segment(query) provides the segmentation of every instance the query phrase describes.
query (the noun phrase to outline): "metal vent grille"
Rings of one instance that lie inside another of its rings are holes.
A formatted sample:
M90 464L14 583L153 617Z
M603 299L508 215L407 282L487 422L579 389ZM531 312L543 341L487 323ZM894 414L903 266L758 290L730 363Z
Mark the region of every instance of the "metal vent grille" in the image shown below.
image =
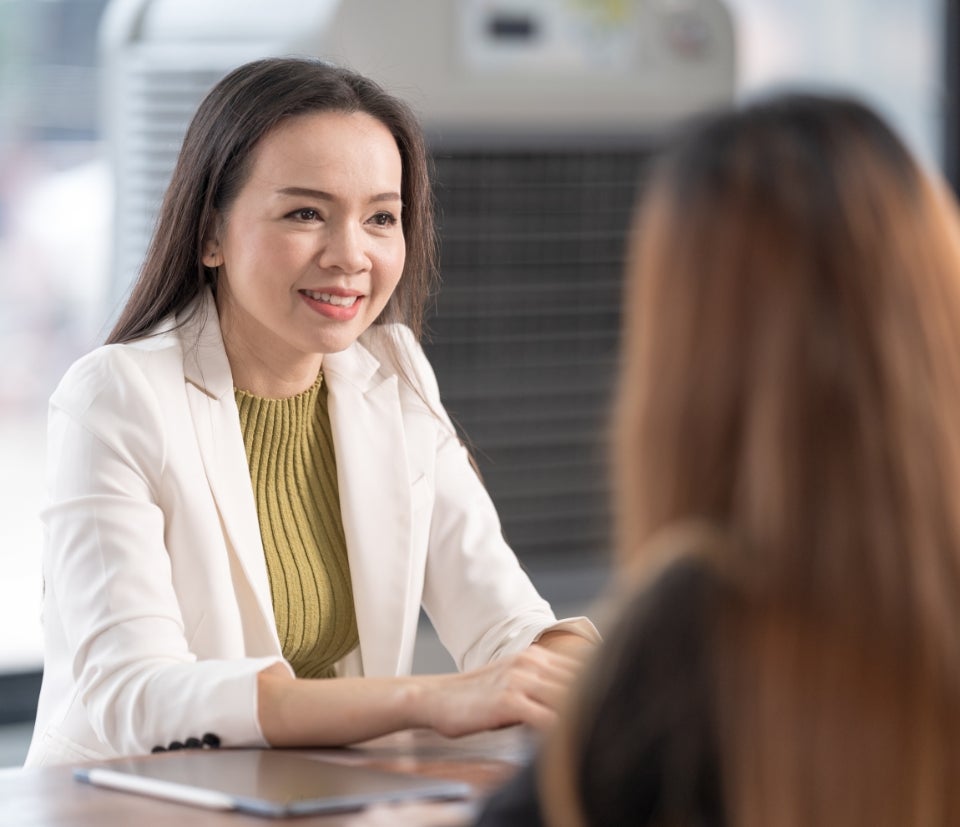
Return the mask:
M617 356L623 260L628 225L650 150L593 150L570 151L434 153L441 230L443 283L427 347L448 410L467 435L484 480L499 509L506 537L520 557L595 554L609 547L605 434Z

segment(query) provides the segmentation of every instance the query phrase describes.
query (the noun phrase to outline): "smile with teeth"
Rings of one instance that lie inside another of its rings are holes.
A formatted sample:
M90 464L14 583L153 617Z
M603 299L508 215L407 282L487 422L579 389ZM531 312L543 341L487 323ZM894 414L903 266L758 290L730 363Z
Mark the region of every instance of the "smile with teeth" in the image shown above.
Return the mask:
M304 295L314 300L337 306L346 307L352 307L359 296L342 296L329 293L309 291L310 290L303 290Z

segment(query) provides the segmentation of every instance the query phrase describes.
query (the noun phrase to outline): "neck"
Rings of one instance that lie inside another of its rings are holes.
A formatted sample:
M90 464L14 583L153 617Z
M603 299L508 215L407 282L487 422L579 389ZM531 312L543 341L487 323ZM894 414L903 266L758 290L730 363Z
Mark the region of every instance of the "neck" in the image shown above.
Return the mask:
M264 358L262 354L252 350L242 342L231 342L225 338L224 343L233 378L233 383L236 388L262 398L279 399L296 396L313 386L322 366L323 354L310 354L293 362L284 363L279 366Z
M297 350L286 344L279 336L260 336L252 339L218 300L217 305L223 343L230 366L234 387L262 398L281 399L296 396L313 386L322 366L323 354Z

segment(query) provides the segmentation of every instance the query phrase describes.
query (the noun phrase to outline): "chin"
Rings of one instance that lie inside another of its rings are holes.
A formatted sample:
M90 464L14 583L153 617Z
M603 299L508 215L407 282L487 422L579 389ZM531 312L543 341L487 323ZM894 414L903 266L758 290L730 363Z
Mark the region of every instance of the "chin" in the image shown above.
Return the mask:
M357 340L363 331L351 336L346 336L324 337L322 341L313 343L312 352L320 354L329 354L342 352L352 346Z

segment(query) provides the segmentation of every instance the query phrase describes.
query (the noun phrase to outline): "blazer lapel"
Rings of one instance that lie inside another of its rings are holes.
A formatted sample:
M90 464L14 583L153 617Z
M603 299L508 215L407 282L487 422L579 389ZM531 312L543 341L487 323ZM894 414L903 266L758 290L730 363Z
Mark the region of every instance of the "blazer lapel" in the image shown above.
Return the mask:
M213 296L208 293L194 316L181 330L184 355L184 373L187 386L187 394L204 468L229 543L250 586L266 628L258 630L276 651L280 651L258 519L235 401L232 375L223 345Z
M396 375L384 375L376 358L359 342L344 352L324 356L324 375L328 385L328 405L336 456L341 509L350 564L364 675L394 675L404 671L415 644L407 605L410 594L410 548L411 526L410 487L402 416Z

